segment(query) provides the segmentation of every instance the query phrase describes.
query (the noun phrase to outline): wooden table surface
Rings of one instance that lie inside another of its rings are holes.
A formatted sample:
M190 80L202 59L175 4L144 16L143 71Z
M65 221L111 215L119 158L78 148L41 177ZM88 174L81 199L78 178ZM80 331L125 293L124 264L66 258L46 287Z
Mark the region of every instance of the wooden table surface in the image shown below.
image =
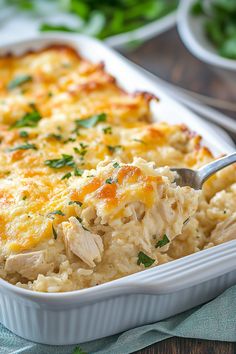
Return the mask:
M165 33L147 42L138 48L129 52L122 53L131 60L147 69L151 72L168 81L176 84L186 89L202 94L230 102L236 102L236 90L227 82L216 74L212 69L195 58L187 51L179 38L176 28ZM236 343L232 343L212 341L177 338L172 338L151 346L136 353L139 354L223 354L231 354L236 353ZM227 112L227 114L236 119L236 112Z

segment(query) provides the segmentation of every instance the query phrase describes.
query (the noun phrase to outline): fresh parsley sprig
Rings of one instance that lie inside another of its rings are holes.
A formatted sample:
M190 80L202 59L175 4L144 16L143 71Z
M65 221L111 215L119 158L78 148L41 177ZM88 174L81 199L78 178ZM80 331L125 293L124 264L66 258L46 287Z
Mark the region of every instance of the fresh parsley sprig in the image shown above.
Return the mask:
M10 126L10 129L16 128L27 127L36 127L38 123L41 119L42 117L41 115L34 104L30 104L30 106L32 109L32 111L31 112L27 112L25 115Z
M107 115L105 113L101 113L99 114L93 115L85 119L77 120L75 122L77 127L88 128L94 127L97 124L101 122L105 122L107 118Z
M69 203L67 204L71 205L75 204L80 206L80 207L84 204L82 202L78 201L69 201Z
M51 159L44 161L44 164L49 167L51 168L58 169L68 166L71 167L75 167L75 163L74 158L72 155L62 154L62 157L58 159Z
M65 216L65 214L60 210L57 210L53 211L47 214L48 216L55 215Z
M164 246L170 242L170 241L166 234L164 234L162 239L158 241L156 245L155 246L156 248L160 248Z
M8 83L7 88L9 90L15 89L15 88L20 86L27 82L32 81L32 76L28 75L19 75L17 76Z
M12 148L8 149L8 151L13 152L13 151L22 150L27 150L31 149L33 150L37 150L37 146L35 144L25 143L27 144L19 145L18 145Z
M110 153L114 154L116 152L120 149L122 149L122 146L120 145L110 146L112 145L107 145L107 147Z
M82 160L83 159L88 150L87 151L88 145L85 144L81 142L80 144L79 142L80 148L75 147L73 148L75 153L81 156Z
M143 264L145 268L150 267L155 261L156 260L149 257L149 256L144 253L145 252L140 251L138 255L138 259L137 263L138 265Z

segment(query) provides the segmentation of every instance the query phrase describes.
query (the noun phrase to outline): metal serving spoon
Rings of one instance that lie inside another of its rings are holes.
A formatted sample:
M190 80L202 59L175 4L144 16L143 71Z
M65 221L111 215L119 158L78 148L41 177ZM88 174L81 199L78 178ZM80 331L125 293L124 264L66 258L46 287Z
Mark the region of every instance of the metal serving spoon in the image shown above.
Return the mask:
M176 184L180 186L189 186L197 190L201 189L203 184L207 179L218 171L229 165L230 165L236 162L236 152L232 153L232 154L225 156L206 165L197 170L194 170L186 168L171 168L171 170L177 172L178 175L175 180Z

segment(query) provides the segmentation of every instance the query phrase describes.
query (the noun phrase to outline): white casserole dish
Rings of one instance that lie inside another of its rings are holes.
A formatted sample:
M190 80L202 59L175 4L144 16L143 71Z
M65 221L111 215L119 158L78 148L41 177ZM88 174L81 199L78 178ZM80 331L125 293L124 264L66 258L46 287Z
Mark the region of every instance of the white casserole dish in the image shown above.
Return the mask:
M235 240L163 265L92 288L72 292L52 294L32 292L12 285L0 278L0 321L9 329L18 335L30 340L46 344L62 345L79 343L114 334L144 324L157 321L188 309L211 299L236 282L236 240ZM83 56L95 62L103 60L108 71L118 78L119 83L129 91L143 90L152 92L162 99L160 103L152 103L153 119L165 120L171 123L187 123L190 128L201 134L204 138L204 142L215 154L228 153L235 151L233 147L222 138L221 134L185 108L166 96L154 83L125 59L95 39L77 35L51 35L36 37L22 41L13 42L0 47L0 55L10 51L16 54L24 52L30 49L38 49L53 43L65 43L78 49Z

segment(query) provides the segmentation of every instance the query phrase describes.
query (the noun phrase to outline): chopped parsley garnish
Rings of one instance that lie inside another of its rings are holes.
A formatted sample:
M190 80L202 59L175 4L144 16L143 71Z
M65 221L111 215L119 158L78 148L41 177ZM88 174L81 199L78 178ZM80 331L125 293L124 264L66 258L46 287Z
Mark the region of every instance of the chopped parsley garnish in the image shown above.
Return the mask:
M144 140L134 138L133 141L135 141L143 144L146 145L146 142L142 141Z
M104 134L111 135L112 133L112 127L108 126L108 127L102 129L104 133Z
M17 121L12 125L11 125L10 129L14 128L29 127L36 127L38 123L41 119L42 118L41 115L34 104L29 105L32 109L32 111L25 114L22 118Z
M112 179L111 177L105 180L106 185L107 184L112 184L117 183L117 179Z
M67 139L62 143L67 144L69 142L75 142L76 140L77 139L71 137Z
M138 259L137 263L138 265L143 264L145 268L146 267L150 267L155 261L156 260L151 258L141 251L140 251L138 255Z
M162 239L158 241L156 245L155 246L156 248L160 248L164 246L170 242L170 241L167 236L168 235L164 234Z
M83 158L87 152L87 147L89 146L82 143L80 143L80 149L76 147L74 147L74 151Z
M9 151L13 152L11 151L24 150L28 150L30 149L37 150L37 148L35 144L31 144L27 143L26 144L20 145L17 146L9 149L8 151Z
M67 204L71 205L76 204L80 206L80 207L84 204L82 202L78 201L71 201Z
M118 162L115 162L113 165L114 168L119 168L120 166Z
M52 230L55 241L57 238L57 233L52 223Z
M90 128L101 122L102 122L106 121L106 117L107 117L105 113L100 113L102 114L93 115L85 119L80 120L76 120L75 122L77 127L88 128Z
M71 67L71 63L62 63L62 67L66 68L70 68Z
M27 131L20 131L19 134L19 136L25 138L29 137L29 135Z
M56 210L47 214L49 215L47 216L52 215L56 215L65 216L65 214L60 210Z
M64 175L63 176L61 179L62 180L70 178L72 175L72 174L73 173L69 172Z
M51 133L47 135L47 138L50 138L60 141L62 140L62 135L53 133Z
M108 150L112 153L114 153L118 150L122 148L122 146L120 145L110 146L112 145L107 145Z
M9 82L8 87L7 85L8 90L11 90L17 87L22 85L27 82L32 81L32 76L28 75L18 75L20 76L16 76L14 79Z
M58 159L53 159L47 160L43 163L46 165L52 168L58 169L64 167L68 166L71 167L75 167L75 164L74 159L72 155L62 154L62 158Z
M190 219L190 217L186 219L183 224L185 225L188 224L188 223Z
M74 175L77 176L82 176L84 171L85 170L80 169L77 167L75 167L74 170Z
M88 229L83 226L83 221L80 217L76 216L76 218L80 223L84 230L89 231Z

